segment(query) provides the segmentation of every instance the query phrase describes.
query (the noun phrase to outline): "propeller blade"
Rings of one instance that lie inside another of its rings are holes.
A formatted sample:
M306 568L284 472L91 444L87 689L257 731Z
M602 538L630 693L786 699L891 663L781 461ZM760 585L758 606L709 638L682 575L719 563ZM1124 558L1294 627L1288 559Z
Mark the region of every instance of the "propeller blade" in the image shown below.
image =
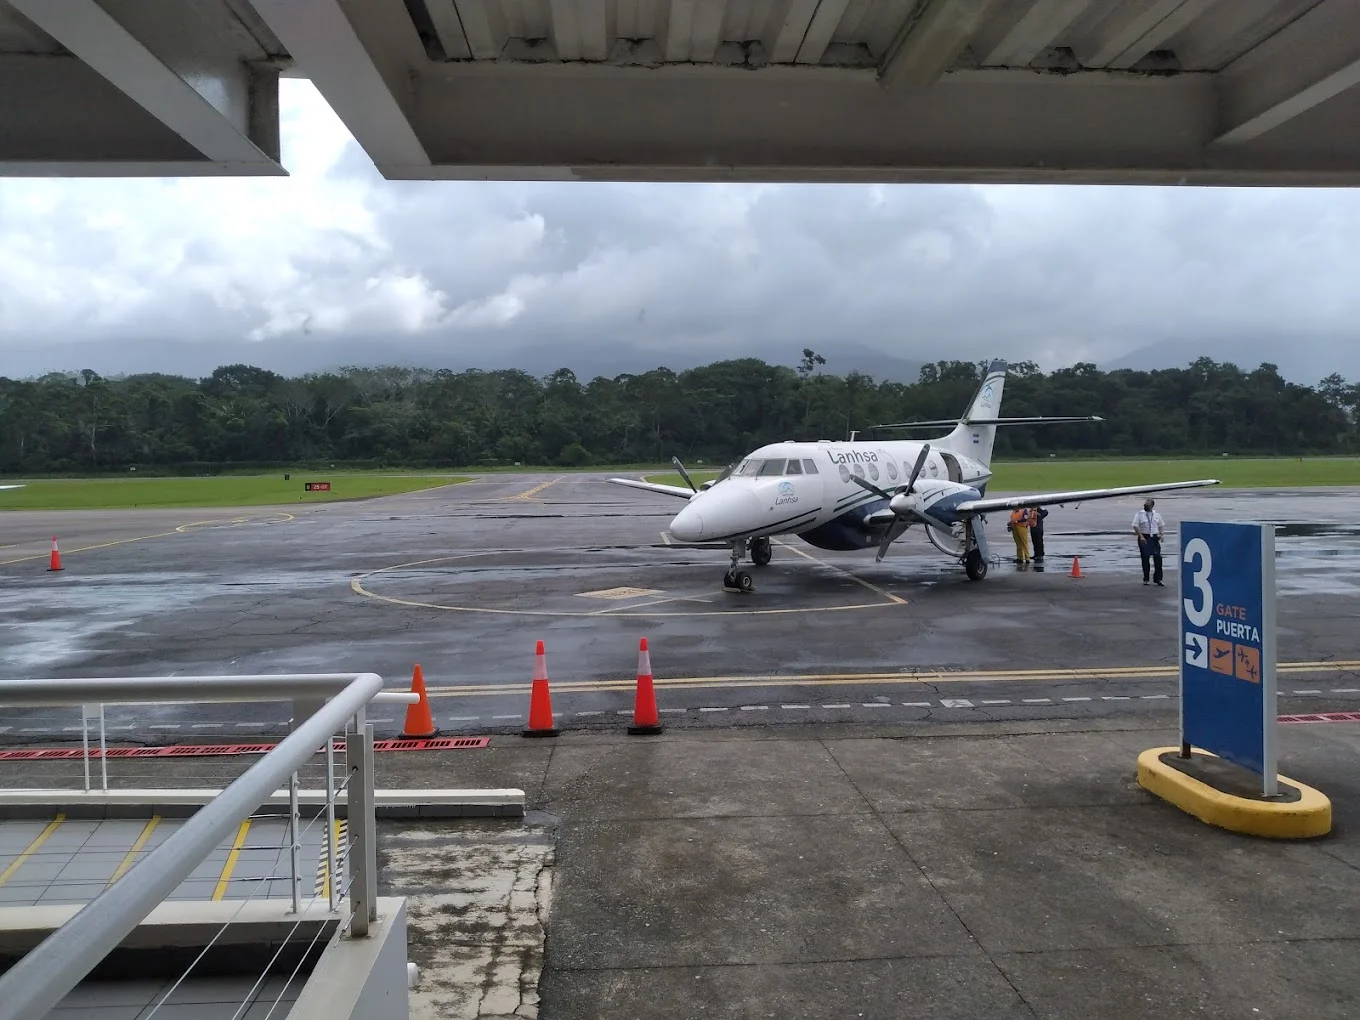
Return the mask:
M882 489L858 475L852 474L850 479L867 490L872 492L887 500L891 500L892 496Z
M914 484L917 479L931 450L929 444L925 444L922 449L914 466L906 486L905 492L912 493Z
M688 474L678 457L673 456L671 460L672 463L692 490L697 493L699 491Z
M880 562L885 556L890 544L907 531L911 523L899 517L885 532L876 557L876 562Z

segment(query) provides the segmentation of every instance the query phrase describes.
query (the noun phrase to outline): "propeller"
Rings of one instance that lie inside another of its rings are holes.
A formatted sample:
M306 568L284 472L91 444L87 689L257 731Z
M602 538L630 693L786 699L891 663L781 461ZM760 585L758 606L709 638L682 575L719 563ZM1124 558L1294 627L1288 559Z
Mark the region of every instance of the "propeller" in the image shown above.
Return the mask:
M903 534L914 520L947 532L952 535L952 529L916 508L911 502L903 498L913 493L915 483L930 452L930 444L924 444L906 483L896 488L891 494L856 474L851 475L852 480L864 488L887 500L896 518L885 532L875 562L882 560L890 544Z
M672 456L671 462L692 490L697 493L699 490L694 484L688 473L677 456Z

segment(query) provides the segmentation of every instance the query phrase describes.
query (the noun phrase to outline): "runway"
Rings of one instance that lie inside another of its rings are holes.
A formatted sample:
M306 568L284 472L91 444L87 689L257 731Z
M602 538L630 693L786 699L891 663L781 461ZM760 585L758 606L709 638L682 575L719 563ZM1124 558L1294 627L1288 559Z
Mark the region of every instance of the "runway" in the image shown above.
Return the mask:
M1138 497L1052 509L1044 569L1001 561L977 584L912 531L878 564L872 552L831 554L790 538L779 541L752 594L723 592L724 549L676 545L664 530L680 501L605 484L602 474L490 475L464 485L352 503L213 511L10 512L0 516L0 677L107 676L374 670L402 689L420 662L440 731L454 735L515 732L525 724L535 640L545 641L558 726L575 729L622 728L631 712L638 639L648 637L664 723L677 727L1077 718L1170 711L1176 695L1175 528L1181 518L1268 520L1277 523L1281 713L1360 709L1360 650L1352 639L1360 582L1360 498L1354 490L1260 491L1203 490L1158 498L1168 529L1168 587L1143 587L1131 527ZM154 742L278 735L287 728L288 705L109 708L110 738ZM79 740L79 711L0 715L0 742ZM403 717L385 705L374 712L380 737L399 734ZM1006 556L1010 539L996 515L988 524L994 552ZM51 534L60 537L65 570L46 571ZM1081 578L1069 576L1073 557L1080 558Z

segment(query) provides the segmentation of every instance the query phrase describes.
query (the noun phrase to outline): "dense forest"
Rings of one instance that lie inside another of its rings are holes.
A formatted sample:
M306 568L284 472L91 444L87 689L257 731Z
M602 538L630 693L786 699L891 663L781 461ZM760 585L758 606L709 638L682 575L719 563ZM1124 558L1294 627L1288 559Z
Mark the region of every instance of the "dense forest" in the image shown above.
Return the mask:
M451 371L402 368L359 368L288 378L248 365L224 366L200 381L154 373L105 379L91 370L19 381L0 377L0 471L8 475L140 470L199 473L230 468L323 464L390 467L660 463L677 454L688 463L724 463L769 440L865 437L880 423L957 417L977 385L985 363L944 361L924 366L916 383L881 382L853 372L842 378L821 372L822 357L807 349L799 367L772 366L756 359L728 360L677 373L664 369L583 382L565 368L539 380L521 371ZM1049 455L1321 454L1360 451L1360 387L1333 375L1311 387L1285 382L1272 364L1249 371L1203 358L1177 370L1104 372L1084 363L1045 374L1030 362L1013 365L1005 388L1003 415L1100 414L1107 422L1001 430L998 458Z

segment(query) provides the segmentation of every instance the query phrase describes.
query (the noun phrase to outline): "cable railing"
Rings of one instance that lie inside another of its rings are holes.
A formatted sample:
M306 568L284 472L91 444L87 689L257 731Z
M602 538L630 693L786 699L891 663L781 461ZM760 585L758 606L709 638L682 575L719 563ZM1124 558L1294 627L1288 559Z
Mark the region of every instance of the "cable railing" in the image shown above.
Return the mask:
M291 732L76 913L0 977L0 1020L30 1020L51 1010L110 953L246 819L252 817L286 780L289 791L289 871L294 934L309 915L303 905L299 855L305 834L324 818L326 875L322 890L315 890L307 909L325 897L328 915L336 915L338 901L348 898L348 910L338 921L355 937L365 937L376 918L376 836L373 771L373 727L366 719L366 707L382 690L382 678L372 673L20 680L0 682L0 708L117 704L250 702L288 700L294 704ZM301 829L298 771L325 745L325 806ZM165 995L163 1004L254 897L278 878L276 862ZM347 822L343 850L337 837L335 806L342 792L346 796ZM336 783L334 736L344 733L343 779ZM417 695L390 691L382 700L412 702ZM268 965L250 994L268 974ZM350 878L342 886L346 864ZM275 953L276 960L292 936Z

